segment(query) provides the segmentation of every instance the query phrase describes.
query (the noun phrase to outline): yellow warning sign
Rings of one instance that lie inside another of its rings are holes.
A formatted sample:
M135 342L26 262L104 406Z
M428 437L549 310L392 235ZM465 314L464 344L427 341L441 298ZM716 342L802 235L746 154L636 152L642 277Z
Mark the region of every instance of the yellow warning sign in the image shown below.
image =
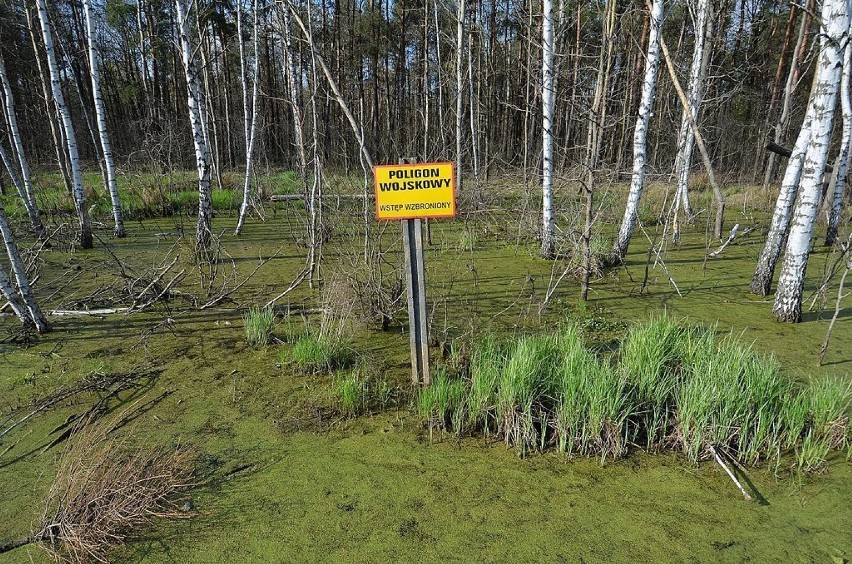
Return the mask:
M379 165L374 167L376 214L377 220L396 220L420 218L450 218L456 216L455 193L455 171L453 162L429 163L390 165Z

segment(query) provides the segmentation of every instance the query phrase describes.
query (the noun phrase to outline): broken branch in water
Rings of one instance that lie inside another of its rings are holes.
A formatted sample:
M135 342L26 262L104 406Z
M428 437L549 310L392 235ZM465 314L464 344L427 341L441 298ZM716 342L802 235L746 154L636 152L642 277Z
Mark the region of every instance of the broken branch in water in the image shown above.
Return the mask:
M725 471L737 487L747 501L753 501L752 497L745 489L725 462L722 460L714 446L710 445L710 451L713 455L716 461Z
M737 236L740 225L738 222L731 230L727 240L715 251L709 253L706 255L710 258L714 258L720 254ZM755 227L747 227L742 233L743 236L751 232Z
M283 245L273 254L266 259L262 260L248 276L241 282L229 290L222 293L199 307L199 309L204 310L219 304L226 298L244 286L248 281L252 279L259 269L278 256L283 248Z

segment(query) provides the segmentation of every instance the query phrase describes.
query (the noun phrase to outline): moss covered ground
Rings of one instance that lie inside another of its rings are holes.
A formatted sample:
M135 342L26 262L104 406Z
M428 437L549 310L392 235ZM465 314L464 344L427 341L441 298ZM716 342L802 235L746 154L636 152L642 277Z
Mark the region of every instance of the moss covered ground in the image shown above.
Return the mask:
M198 448L200 485L189 494L197 513L190 519L162 523L112 554L117 562L247 562L441 560L476 561L843 561L852 558L852 468L840 452L822 475L796 476L786 468L752 468L748 474L762 501L746 503L722 471L710 461L695 467L672 453L649 455L637 448L623 461L605 465L550 452L519 459L514 450L480 437L429 436L410 404L408 342L402 309L384 333L371 321L345 319L353 348L396 390L388 406L350 420L341 415L332 392L333 376L300 373L287 359L288 343L251 348L245 340L242 314L284 290L304 266L303 209L288 203L267 213L267 222L250 221L242 238L229 235L235 219L224 213L214 221L226 252L219 274L240 281L273 254L248 283L222 303L201 311L188 307L185 295L137 315L53 316L54 332L23 344L6 339L0 346L0 418L26 412L28 402L93 373L150 374L137 389L110 405L114 409L156 399L126 430L139 442L168 448L183 443ZM601 351L616 347L630 322L660 311L736 333L760 351L773 352L798 379L847 376L852 368L852 322L847 305L838 320L824 366L817 366L817 355L833 303L836 281L800 325L782 325L772 321L771 302L749 294L747 287L760 245L766 212L730 205L727 225L757 226L714 259L705 259L708 245L703 224L692 225L663 258L680 291L679 297L662 266L646 268L649 244L643 232L636 233L626 264L593 282L589 305L579 305L577 281L567 275L542 309L549 287L569 263L541 261L529 233L538 213L477 213L453 222L435 222L426 258L435 363L487 330L507 334L547 328L570 317ZM177 254L189 273L179 290L199 296L198 275L188 261L192 217L177 216L128 223L129 238L114 241L106 229L92 252L57 248L45 253L37 291L47 310L115 307L123 285L112 255L141 275ZM82 395L36 417L2 439L0 462L0 541L26 535L38 518L62 446L44 450L56 425L89 407L96 398ZM363 279L357 221L333 221L358 210L328 210L329 230L323 265L325 278ZM302 285L277 304L276 313L289 318L275 333L284 341L289 328L321 325L318 304L355 302L353 293L334 298ZM385 226L385 281L393 281L402 251L398 225ZM806 296L811 297L833 255L817 245L808 273ZM0 563L47 560L39 549L30 546L0 556ZM663 229L648 222L646 232L652 240ZM12 335L14 321L3 317L1 330Z

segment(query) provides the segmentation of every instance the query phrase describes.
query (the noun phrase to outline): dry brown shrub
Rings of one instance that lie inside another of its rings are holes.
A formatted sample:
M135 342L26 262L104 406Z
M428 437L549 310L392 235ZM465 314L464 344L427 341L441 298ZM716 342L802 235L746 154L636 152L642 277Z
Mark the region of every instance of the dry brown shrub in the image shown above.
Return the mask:
M69 441L60 459L55 479L46 500L44 510L34 537L53 559L60 562L106 561L109 550L121 544L136 531L150 525L157 518L186 518L192 514L180 510L176 504L177 497L193 485L194 451L186 448L134 447L129 444L135 433L127 431L121 440L111 436L116 426L127 420L126 414L121 414L110 424L89 425Z
M142 189L141 194L141 200L144 208L148 210L155 210L160 211L165 207L166 199L163 189L159 186L146 184Z
M355 330L357 313L356 308L359 302L349 280L339 273L333 271L326 281L322 289L321 300L322 315L320 325L320 336L325 337L331 337L339 339Z

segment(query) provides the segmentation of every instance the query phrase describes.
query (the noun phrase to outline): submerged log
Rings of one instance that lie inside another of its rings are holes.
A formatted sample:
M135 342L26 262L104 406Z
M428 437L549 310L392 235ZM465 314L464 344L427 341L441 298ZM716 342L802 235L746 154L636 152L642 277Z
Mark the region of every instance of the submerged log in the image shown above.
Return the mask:
M341 194L337 195L331 194L323 194L316 197L326 198L324 199L351 200L363 200L365 197L373 200L375 196L371 194L366 195L362 194ZM291 201L302 200L306 197L302 194L274 194L269 196L269 200L273 202L284 201Z

